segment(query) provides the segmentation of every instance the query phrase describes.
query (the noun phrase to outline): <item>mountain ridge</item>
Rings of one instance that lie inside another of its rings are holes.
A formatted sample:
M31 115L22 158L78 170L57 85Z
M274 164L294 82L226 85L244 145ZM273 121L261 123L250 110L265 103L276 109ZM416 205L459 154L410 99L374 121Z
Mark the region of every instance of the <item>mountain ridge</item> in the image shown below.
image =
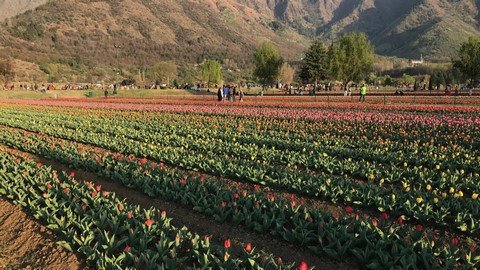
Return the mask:
M422 56L428 60L447 61L455 56L460 44L471 36L480 36L479 17L480 0L453 1L449 0L232 0L155 0L151 1L131 0L61 0L0 0L0 7L11 7L10 11L1 14L18 14L5 20L0 29L0 45L4 50L3 55L9 55L40 64L54 62L75 66L80 64L92 67L96 65L112 66L118 61L121 66L148 66L160 61L174 60L179 62L200 63L206 59L226 60L242 67L248 67L252 65L251 55L254 48L264 40L272 41L287 60L299 60L313 38L320 38L325 44L329 44L345 33L355 31L365 32L374 45L377 54L414 59ZM122 48L115 50L113 46L120 44Z

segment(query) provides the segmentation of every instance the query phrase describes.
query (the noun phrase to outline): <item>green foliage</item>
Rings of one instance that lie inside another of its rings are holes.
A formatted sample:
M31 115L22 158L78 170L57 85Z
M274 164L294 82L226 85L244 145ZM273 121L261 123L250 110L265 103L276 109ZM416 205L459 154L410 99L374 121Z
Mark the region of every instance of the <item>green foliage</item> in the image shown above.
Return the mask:
M147 73L148 78L154 81L159 81L168 84L175 78L177 77L178 73L177 66L175 62L171 61L161 61L163 62L159 62L149 69Z
M281 68L283 63L283 58L279 54L276 48L272 44L267 42L263 42L254 52L254 59L255 65L253 73L259 80L263 84L269 84L274 83L278 77Z
M20 23L14 27L9 29L10 33L20 38L30 41L32 41L44 35L44 30L42 25L40 24L29 22L22 22Z
M415 78L414 77L407 74L403 74L401 78L401 82L403 83L407 83L411 84L415 82Z
M215 60L206 60L201 66L201 72L202 80L208 83L221 83L223 79L220 63Z
M329 73L332 79L337 79L347 84L351 81L358 82L365 79L373 69L374 57L374 48L364 33L350 33L341 37L336 44L331 46L329 52L330 65L329 66Z
M178 69L178 73L177 84L183 84L187 83L191 85L193 85L197 79L198 75L198 71L190 64L189 64L184 63L180 65Z
M472 83L480 78L480 41L476 38L471 37L467 41L462 44L459 53L459 59L454 61L453 62L453 66L466 76L470 81Z
M391 77L388 75L386 75L383 79L383 85L386 86L391 86L393 85L393 81Z
M306 69L301 72L302 78L305 81L310 81L316 84L321 80L325 79L327 75L328 63L327 53L327 49L324 45L321 40L317 39L312 44L306 52L303 61L302 69Z

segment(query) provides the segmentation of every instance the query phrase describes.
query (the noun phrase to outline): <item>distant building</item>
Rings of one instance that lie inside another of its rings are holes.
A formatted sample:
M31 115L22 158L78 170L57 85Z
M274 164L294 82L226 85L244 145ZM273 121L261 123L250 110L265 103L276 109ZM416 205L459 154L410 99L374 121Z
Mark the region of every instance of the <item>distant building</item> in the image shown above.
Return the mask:
M420 65L424 63L423 55L421 54L420 60L411 60L411 65L413 66Z

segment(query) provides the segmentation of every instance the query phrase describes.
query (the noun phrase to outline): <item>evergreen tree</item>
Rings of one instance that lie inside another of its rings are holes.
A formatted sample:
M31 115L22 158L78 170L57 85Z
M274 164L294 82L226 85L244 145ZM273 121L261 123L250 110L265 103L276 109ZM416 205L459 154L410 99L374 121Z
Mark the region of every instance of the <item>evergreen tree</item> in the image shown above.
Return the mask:
M310 81L315 83L315 87L319 81L325 79L327 75L328 65L328 58L327 49L321 41L318 39L316 39L305 53L305 58L304 56L302 68L305 69L301 74L304 74L304 76L307 76L306 81Z

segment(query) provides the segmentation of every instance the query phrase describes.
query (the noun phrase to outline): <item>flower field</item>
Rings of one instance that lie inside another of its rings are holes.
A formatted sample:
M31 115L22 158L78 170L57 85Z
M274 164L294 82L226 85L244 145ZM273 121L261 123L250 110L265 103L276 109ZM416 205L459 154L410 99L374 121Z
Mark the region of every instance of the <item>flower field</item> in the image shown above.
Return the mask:
M175 202L216 222L232 224L255 233L270 235L272 239L293 244L321 258L353 262L361 269L477 269L480 265L480 139L480 108L466 100L458 105L378 104L360 105L332 101L317 103L271 101L222 104L201 100L187 102L119 99L109 100L66 100L2 100L0 106L0 152L0 194L27 209L63 239L60 244L85 256L88 264L96 268L116 269L199 268L232 269L303 269L317 266L307 261L279 262L274 253L255 250L255 243L244 243L234 251L230 239L215 243L206 235L199 235L192 230L171 225L168 209L143 209L90 182L79 182L71 171L57 172L48 166L29 160L24 153L36 154L67 165L73 170L81 169L95 173L128 188L143 192L149 196Z

